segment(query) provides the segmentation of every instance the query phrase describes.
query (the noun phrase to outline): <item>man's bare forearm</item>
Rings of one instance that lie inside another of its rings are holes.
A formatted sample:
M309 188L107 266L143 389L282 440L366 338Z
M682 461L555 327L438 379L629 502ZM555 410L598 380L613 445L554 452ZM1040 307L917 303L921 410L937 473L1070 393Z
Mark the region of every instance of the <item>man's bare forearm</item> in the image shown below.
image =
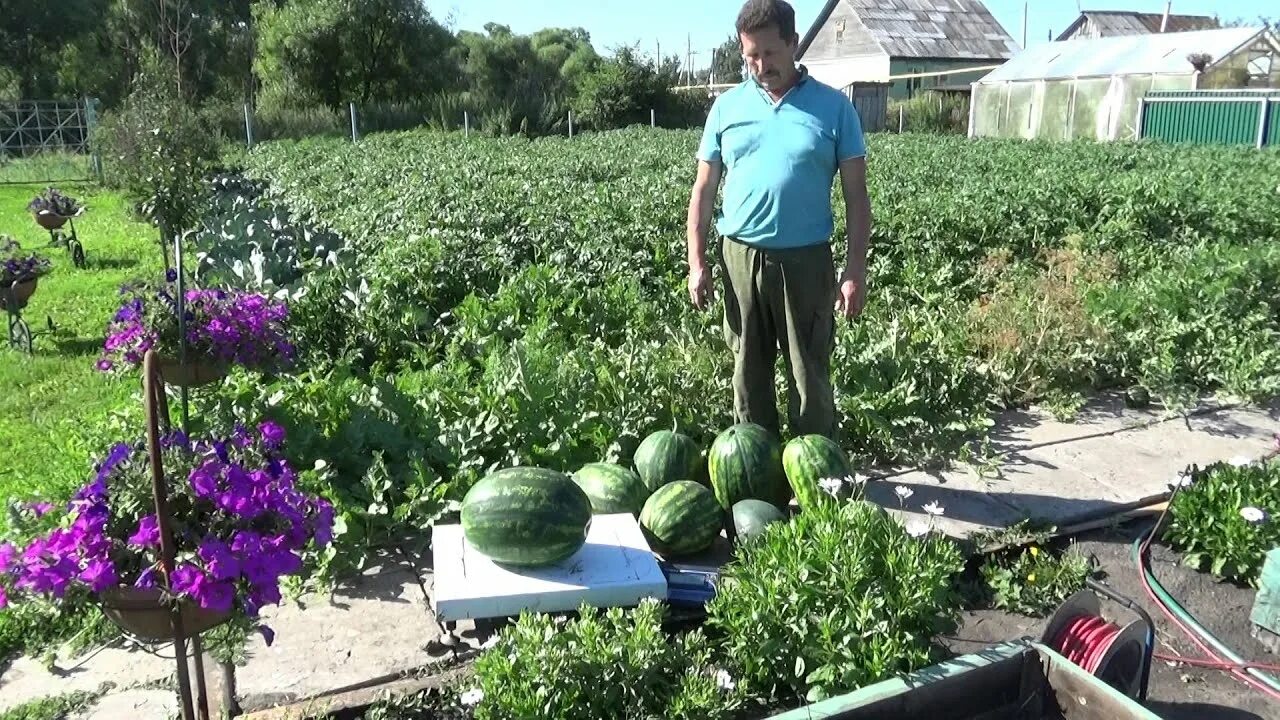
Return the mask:
M867 253L871 224L871 209L869 198L864 195L846 200L846 249L845 272L854 276L861 277L865 275Z

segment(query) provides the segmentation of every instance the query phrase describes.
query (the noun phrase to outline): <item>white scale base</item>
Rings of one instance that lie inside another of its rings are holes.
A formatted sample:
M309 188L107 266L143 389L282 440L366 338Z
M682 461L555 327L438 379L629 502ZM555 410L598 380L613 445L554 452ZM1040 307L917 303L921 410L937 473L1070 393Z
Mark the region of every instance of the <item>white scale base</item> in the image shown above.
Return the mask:
M439 621L517 616L524 610L535 612L564 612L577 610L584 602L594 607L635 606L644 598L667 599L667 581L634 516L627 513L594 516L584 545L577 553L556 565L534 568L510 568L497 565L468 544L459 525L435 526L433 530L434 568L433 608Z

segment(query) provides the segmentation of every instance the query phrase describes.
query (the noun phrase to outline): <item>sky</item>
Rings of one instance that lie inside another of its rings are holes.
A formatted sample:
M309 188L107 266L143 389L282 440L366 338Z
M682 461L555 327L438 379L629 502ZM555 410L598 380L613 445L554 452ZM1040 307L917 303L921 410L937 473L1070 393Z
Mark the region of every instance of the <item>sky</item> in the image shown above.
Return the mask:
M488 21L508 25L513 31L524 35L546 27L582 27L588 32L597 51L606 53L621 45L631 45L652 57L660 46L663 56L677 54L683 59L688 44L692 43L695 69L707 66L711 51L731 35L741 0L425 0L427 7L438 20L451 21L454 29L481 31ZM1028 6L1027 47L1046 42L1050 33L1059 34L1078 16L1078 8L1164 12L1166 0L1118 0L1103 4L1065 0L986 0L986 6L1017 43L1021 44L1024 5ZM1261 14L1275 18L1280 12L1275 0L1232 0L1233 9L1222 20L1242 19L1253 21ZM802 36L825 4L824 0L789 0L797 14L797 32ZM1213 6L1222 4L1220 0L1172 0L1173 13L1214 15Z

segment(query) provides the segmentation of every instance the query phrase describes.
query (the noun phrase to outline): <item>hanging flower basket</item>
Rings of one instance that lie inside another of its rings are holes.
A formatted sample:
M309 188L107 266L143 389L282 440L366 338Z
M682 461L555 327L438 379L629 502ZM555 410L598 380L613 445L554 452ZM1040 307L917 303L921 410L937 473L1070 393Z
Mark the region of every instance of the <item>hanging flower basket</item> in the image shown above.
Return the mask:
M181 363L176 357L157 356L161 376L166 384L184 388L197 388L217 382L225 378L229 370L225 364L217 363L202 359L189 360L185 363Z
M55 214L48 211L40 211L34 214L36 221L43 229L52 231L62 228L70 217Z
M11 309L19 309L25 308L30 299L36 291L38 283L38 278L32 278L25 281L19 282L15 285L11 286L12 290L12 295L16 303L17 307ZM0 292L0 309L10 310L8 303L9 294Z
M142 588L119 586L102 591L99 595L102 612L110 621L123 630L143 640L156 641L172 638L169 604L164 603L162 591L158 588ZM191 600L181 600L180 604L184 635L188 637L202 633L223 624L231 619L234 614L230 611L214 611L204 609Z
M38 224L43 228L50 231L60 229L72 217L76 216L81 209L79 203L73 198L62 193L54 188L49 188L41 194L36 196L27 206Z
M144 355L149 351L155 354L160 374L166 384L180 387L193 388L221 381L234 366L263 373L290 367L296 354L287 332L287 305L262 294L231 289L185 288L182 293L183 324L178 323L178 303L177 273L170 269L163 284L146 283L122 288L124 301L108 325L102 355L95 365L101 372L132 373L141 367ZM186 363L178 363L178 357L186 357Z

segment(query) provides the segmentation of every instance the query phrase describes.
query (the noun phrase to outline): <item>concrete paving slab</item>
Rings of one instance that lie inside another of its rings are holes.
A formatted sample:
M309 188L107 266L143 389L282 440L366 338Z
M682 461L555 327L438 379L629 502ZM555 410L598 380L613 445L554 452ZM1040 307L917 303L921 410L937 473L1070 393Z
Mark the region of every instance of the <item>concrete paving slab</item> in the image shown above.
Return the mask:
M92 650L75 657L58 658L56 665L63 670L51 671L36 659L25 657L17 658L0 676L0 712L41 698L76 692L97 692L105 682L120 688L167 681L175 670L170 647L159 650L165 657L135 649L128 650L118 647L111 647L94 654Z
M975 532L1004 528L1017 523L1021 518L1017 509L993 497L988 483L965 471L943 473L914 472L888 480L868 482L865 493L866 499L884 508L906 523L932 521L938 531L957 539L963 539ZM932 518L922 508L934 502L943 508L943 516ZM910 495L902 500L896 492L899 487L910 491Z
M1117 441L1136 449L1135 456L1152 467L1152 472L1161 472L1166 479L1171 479L1191 465L1205 466L1219 461L1230 461L1237 458L1253 461L1267 454L1275 446L1261 437L1210 433L1206 429L1207 421L1197 430L1183 423L1169 423L1146 432L1126 434Z
M329 596L304 597L300 605L291 604L263 611L264 623L275 631L275 640L269 648L259 635L250 639L247 664L236 669L237 696L245 711L304 698L399 673L407 673L440 660L426 649L440 634L418 576L413 567L395 557L385 557L361 576L337 589L330 600ZM206 661L211 697L220 697L220 682L215 664Z
M1002 501L1016 508L1023 516L1060 527L1104 517L1132 507L1145 497L1142 491L1114 487L1100 481L1088 473L1089 469L1103 470L1103 466L1095 465L1090 458L1091 450L1077 450L1086 444L1103 449L1113 447L1118 436L1107 436L1038 448L1008 455L1000 469L999 478L991 482L991 492Z
M180 715L181 711L177 693L171 690L143 689L135 689L105 695L86 711L76 716L77 720L167 720Z

